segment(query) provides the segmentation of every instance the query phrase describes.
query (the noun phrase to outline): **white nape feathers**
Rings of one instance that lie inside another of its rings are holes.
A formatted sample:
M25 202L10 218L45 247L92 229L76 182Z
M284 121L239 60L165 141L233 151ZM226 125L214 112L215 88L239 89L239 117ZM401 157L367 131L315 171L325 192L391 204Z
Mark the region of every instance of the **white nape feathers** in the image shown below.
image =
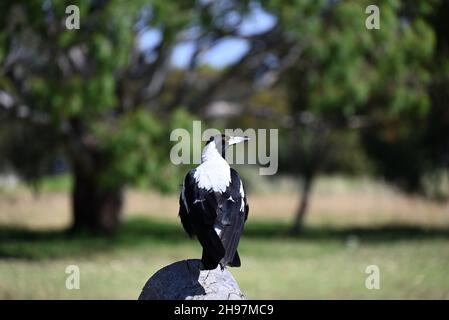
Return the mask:
M231 181L230 167L226 160L221 155L218 150L214 141L212 141L206 145L202 153L202 163L196 169L194 175L195 180L198 184L198 187L208 190L212 190L215 192L225 192Z

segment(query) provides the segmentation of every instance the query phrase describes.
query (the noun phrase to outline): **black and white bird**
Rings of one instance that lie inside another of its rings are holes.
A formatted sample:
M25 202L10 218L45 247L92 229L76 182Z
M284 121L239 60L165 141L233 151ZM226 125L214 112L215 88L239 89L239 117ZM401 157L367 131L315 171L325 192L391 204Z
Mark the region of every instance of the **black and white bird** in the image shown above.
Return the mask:
M236 171L230 167L225 158L225 151L230 146L248 140L248 137L232 137L224 135L218 135L210 138L202 151L201 164L186 175L180 196L180 207L179 214L183 227L190 237L196 236L203 248L202 259L201 259L204 269L208 270L215 269L219 263L222 269L226 266L239 267L241 264L237 248L248 214L249 209L242 181Z

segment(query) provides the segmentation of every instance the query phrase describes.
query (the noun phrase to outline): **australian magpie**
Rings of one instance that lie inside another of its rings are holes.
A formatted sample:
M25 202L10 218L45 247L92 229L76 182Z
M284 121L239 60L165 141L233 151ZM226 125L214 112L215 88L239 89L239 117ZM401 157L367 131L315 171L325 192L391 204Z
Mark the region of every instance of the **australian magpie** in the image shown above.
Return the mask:
M183 227L190 237L196 236L203 247L202 262L204 269L209 270L214 269L220 264L222 269L226 266L239 267L241 263L237 250L238 243L248 214L249 208L242 182L237 172L231 168L225 159L225 151L230 146L248 140L248 137L232 137L224 135L218 135L210 138L202 151L201 164L186 175L179 200L180 206L179 214Z

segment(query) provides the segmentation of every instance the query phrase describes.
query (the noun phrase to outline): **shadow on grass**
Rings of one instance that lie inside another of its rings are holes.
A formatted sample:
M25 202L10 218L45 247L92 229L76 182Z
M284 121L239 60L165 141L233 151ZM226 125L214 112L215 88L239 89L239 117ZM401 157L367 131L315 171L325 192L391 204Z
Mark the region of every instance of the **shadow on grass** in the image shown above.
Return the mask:
M0 226L0 259L15 258L37 260L41 259L80 256L86 256L123 248L141 247L150 250L154 246L191 245L179 223L169 222L147 218L134 218L124 223L116 235L107 237L89 234L69 234L63 231L29 230ZM298 236L289 235L289 227L288 223L254 221L245 226L244 238L266 241L346 241L352 237L356 237L360 241L368 243L410 240L443 239L449 239L449 228L427 228L418 226L390 225L371 227L349 227L317 226L305 228Z

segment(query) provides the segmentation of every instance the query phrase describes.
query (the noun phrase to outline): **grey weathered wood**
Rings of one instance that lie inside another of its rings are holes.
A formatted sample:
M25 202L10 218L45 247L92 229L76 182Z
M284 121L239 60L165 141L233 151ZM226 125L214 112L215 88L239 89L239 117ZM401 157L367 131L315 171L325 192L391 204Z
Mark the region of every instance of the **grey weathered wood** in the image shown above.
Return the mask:
M163 300L167 299L176 300L241 300L245 299L236 282L232 275L226 268L222 270L220 266L213 270L200 270L201 262L197 259L190 259L188 260L178 261L159 270L147 281L139 297L139 300Z

